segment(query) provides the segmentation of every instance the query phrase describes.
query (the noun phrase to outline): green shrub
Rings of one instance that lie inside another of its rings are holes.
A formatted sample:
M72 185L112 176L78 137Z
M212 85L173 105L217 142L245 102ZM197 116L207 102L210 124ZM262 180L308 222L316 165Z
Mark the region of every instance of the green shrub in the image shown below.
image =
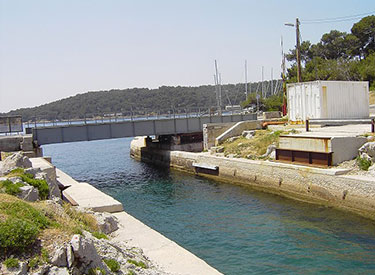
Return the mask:
M43 261L43 262L48 263L50 262L49 257L50 259L48 251L44 248L42 248L41 251L41 257Z
M372 164L371 160L368 160L359 156L358 156L356 160L358 165L361 170L363 170L367 171Z
M39 229L47 228L50 224L49 220L44 214L25 202L20 200L12 202L0 202L0 212L5 214L13 218L17 218L31 223Z
M104 261L109 268L112 272L116 272L120 270L120 265L116 260L112 259L104 259Z
M5 266L9 269L13 268L17 268L19 267L19 263L18 259L11 257L12 258L7 258L4 262Z
M108 239L107 235L103 233L96 231L95 231L91 234L98 239Z
M34 179L34 176L31 174L26 173L22 175L21 176L22 180L27 183L38 189L40 198L43 199L43 200L48 198L49 191L49 187L46 181L47 180L39 179Z
M31 222L26 220L22 220L17 218L7 218L5 222L0 222L0 252L6 253L9 252L22 252L29 246L34 243L37 237L39 231L37 226L36 226Z
M135 272L131 270L129 270L127 274L128 275L135 275Z
M16 183L13 183L13 182L9 180L5 180L0 182L0 189L4 189L5 193L9 194L10 195L16 195L20 193L21 192L20 187L24 186L24 184L20 182Z
M28 267L31 269L35 269L33 268L37 267L40 262L40 260L39 256L37 256L33 257L33 258L29 260L28 265Z
M127 262L136 266L143 268L147 268L146 264L145 263L141 261L137 262L136 260L128 259Z

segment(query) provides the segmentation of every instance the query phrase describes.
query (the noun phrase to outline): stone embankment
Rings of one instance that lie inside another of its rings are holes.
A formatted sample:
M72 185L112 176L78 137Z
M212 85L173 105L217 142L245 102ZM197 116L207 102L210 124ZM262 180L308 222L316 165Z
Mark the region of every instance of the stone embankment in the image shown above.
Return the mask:
M144 137L136 137L131 144L131 156L139 160L169 167L211 178L216 180L229 182L249 186L255 189L302 201L326 205L353 212L375 220L375 182L368 177L350 176L345 175L350 170L336 168L326 169L268 161L236 158L228 158L223 156L211 155L208 153L194 153L178 151L162 151L146 147L146 143Z
M219 272L191 253L123 211L122 204L86 183L79 183L43 158L27 158L23 153L17 153L8 157L0 163L0 195L8 203L21 204L33 211L44 210L37 215L45 215L60 225L55 229L46 227L40 237L29 250L10 255L9 250L17 248L3 246L4 239L0 237L0 274L33 274L37 275L48 274L60 275L71 274L187 274L220 274ZM86 226L73 229L58 229L63 224L73 226L77 225L81 226L84 220ZM3 222L7 222L8 217L0 211L0 230L4 229ZM63 200L70 202L73 207L67 205ZM13 198L9 194L14 195L21 199ZM4 210L2 205L0 201L0 210ZM44 183L44 189L39 187ZM61 193L59 187L63 190Z

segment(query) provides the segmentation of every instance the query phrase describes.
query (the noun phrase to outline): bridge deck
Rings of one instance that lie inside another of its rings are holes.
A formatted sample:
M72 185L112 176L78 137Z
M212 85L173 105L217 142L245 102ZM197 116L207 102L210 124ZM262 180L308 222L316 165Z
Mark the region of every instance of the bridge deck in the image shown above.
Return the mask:
M214 123L237 122L247 120L256 120L256 114L232 114L234 115L211 116L185 117L158 119L148 119L132 120L117 122L107 122L92 124L65 125L41 127L32 128L33 138L37 141L39 145L68 142L83 141L118 138L138 136L165 135L200 132L203 128L203 124Z

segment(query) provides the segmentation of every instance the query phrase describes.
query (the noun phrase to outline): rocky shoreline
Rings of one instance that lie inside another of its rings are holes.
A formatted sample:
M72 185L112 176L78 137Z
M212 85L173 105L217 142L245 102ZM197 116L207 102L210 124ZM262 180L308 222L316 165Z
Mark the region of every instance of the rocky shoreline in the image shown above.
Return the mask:
M7 206L21 205L29 210L39 214L44 218L53 221L45 230L41 230L33 243L23 249L6 246L5 240L0 237L0 274L32 274L36 275L49 274L130 274L171 274L164 271L157 264L152 262L144 254L141 248L129 245L124 241L112 241L112 236L122 225L118 223L118 219L113 214L94 212L84 208L67 206L67 202L63 202L55 175L49 171L33 167L33 162L21 153L16 153L5 159L0 165L0 197L0 230L6 226L6 222L12 218L7 211L1 211L3 204L8 202ZM61 224L61 220L82 219L84 217L93 219L95 231L83 230L77 227L78 234L69 234L59 228L67 225ZM46 192L34 181L29 184L26 175L40 183L45 183L47 187L46 197L40 196ZM19 236L14 236L14 244L18 241ZM9 185L4 184L6 181Z

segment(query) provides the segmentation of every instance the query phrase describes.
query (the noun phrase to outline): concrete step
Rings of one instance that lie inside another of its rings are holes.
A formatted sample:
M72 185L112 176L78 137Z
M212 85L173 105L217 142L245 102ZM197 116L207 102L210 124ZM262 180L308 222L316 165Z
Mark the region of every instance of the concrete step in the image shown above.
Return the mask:
M57 179L60 184L66 188L62 191L63 199L69 202L73 205L91 209L96 212L107 212L112 213L119 212L123 211L123 207L121 203L97 189L88 183L80 182L75 181L74 179L60 170L56 168Z

